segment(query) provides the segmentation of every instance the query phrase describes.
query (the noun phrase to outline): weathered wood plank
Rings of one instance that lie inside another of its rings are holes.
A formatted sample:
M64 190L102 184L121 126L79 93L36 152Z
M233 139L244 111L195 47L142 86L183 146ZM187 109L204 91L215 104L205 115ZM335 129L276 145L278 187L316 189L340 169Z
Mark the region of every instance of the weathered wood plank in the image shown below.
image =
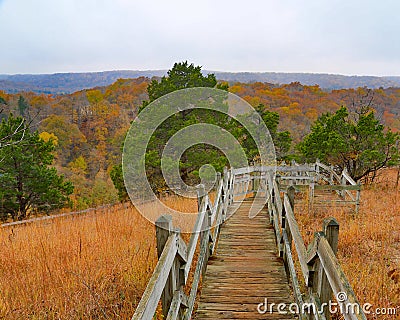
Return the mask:
M188 301L188 308L185 313L184 318L185 320L189 320L191 317L192 312L194 307L194 303L196 298L198 286L200 281L200 277L204 267L203 267L205 263L207 263L205 260L206 253L209 248L208 247L208 241L207 237L203 237L200 246L200 252L199 256L194 275L193 282L190 293Z
M158 305L158 301L160 300L163 290L168 278L171 269L174 263L175 257L177 250L177 234L173 233L168 239L165 245L161 255L159 261L147 286L140 302L132 318L133 320L140 319L152 319Z
M286 279L285 271L282 261L276 254L275 230L271 227L267 211L263 209L261 213L251 220L248 216L248 211L252 205L251 201L246 200L232 217L226 221L220 231L220 235L214 256L210 258L202 289L199 305L195 318L200 319L266 319L266 315L257 312L257 305L263 302L266 297L274 301L290 303L294 301ZM286 319L285 317L272 315L272 318ZM290 315L288 319L294 319Z
M352 185L356 186L357 184L348 173L345 169L342 173L342 175L347 181L348 182Z
M297 222L292 211L290 202L286 194L284 198L284 203L286 211L286 218L289 225L290 233L291 233L293 242L296 249L299 260L304 277L307 285L309 281L309 268L307 262L306 250L303 239L300 232Z
M221 310L213 311L215 310L205 311L199 312L196 317L196 320L207 319L228 319L232 320L237 319L249 319L249 311L254 309L246 309L244 312L227 310L228 311ZM281 320L288 319L293 319L293 317L288 315L282 315L275 313L258 314L257 310L254 311L255 315L250 319L283 319Z
M159 260L162 254L167 241L173 233L172 215L161 215L155 223L156 227L157 253ZM169 307L173 299L173 295L175 290L177 289L175 281L177 277L176 271L176 264L177 262L174 258L174 262L169 275L161 296L162 310L165 317L168 313ZM178 235L174 234L175 238L178 239ZM178 246L177 249L178 252Z
M303 301L302 295L300 289L300 287L295 268L293 261L290 243L285 229L283 233L283 237L287 258L288 269L289 273L293 286L294 295L298 306L302 306L304 302Z
M205 200L200 206L200 210L197 216L197 217L189 243L187 247L187 262L185 268L185 279L187 279L190 270L194 255L197 245L198 240L200 236L200 231L204 221L206 214L205 205L206 207Z
M185 294L181 290L177 290L174 294L173 298L166 320L172 320L179 319L181 311L181 304L183 305L187 305L187 298Z
M322 237L319 242L318 249L318 253L320 260L335 296L336 296L340 293L346 292L347 296L347 300L340 303L343 305L343 310L346 310L346 305L359 304L350 284L349 283L328 241L325 237ZM346 320L365 320L366 318L363 312L358 313L344 313L343 315Z
M361 190L361 186L356 184L357 185L316 185L314 186L315 190L327 191L342 190Z

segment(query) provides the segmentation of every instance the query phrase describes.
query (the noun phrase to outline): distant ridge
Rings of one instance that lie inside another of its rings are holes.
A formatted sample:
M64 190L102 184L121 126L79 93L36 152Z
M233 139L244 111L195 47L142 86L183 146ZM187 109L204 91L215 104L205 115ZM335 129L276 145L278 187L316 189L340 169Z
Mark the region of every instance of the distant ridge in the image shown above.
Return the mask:
M0 89L10 93L15 93L23 91L32 91L37 93L56 94L70 93L90 88L109 85L121 78L156 77L160 77L166 74L166 70L152 70L140 71L122 70L120 71L114 71L75 73L40 74L36 75L28 74L6 75L0 75ZM277 84L284 84L294 82L299 82L305 85L319 85L321 88L329 90L335 89L365 87L376 88L400 87L400 76L385 77L369 76L350 76L331 74L297 73L253 72L233 72L205 71L205 73L214 73L219 80L223 80L231 82L242 82L246 83L255 82L267 82Z
M227 72L214 72L218 79L222 79L227 81L251 83L252 82L267 82L279 84L287 84L293 82L299 82L304 85L318 85L324 89L338 89L364 87L377 88L400 87L400 77L356 76L349 76L334 74L302 73L287 73L265 72L255 73L257 72L239 72L235 73Z
M125 79L129 78L148 77L150 78L154 76L158 77L162 76L167 72L164 70L135 71L126 70L120 71L89 72L85 73L66 73L44 74L27 74L5 75L0 75L0 90L3 90L9 93L16 93L22 91L32 91L37 93L56 94L72 93L80 90L109 85L122 78Z

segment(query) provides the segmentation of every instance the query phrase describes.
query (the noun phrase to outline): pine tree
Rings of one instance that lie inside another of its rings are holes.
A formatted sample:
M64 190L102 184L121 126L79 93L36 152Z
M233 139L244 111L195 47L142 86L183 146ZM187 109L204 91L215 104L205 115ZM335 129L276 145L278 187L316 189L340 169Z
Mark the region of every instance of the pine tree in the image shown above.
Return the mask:
M69 204L69 196L73 191L73 185L69 182L65 181L63 176L58 175L55 168L50 167L54 157L52 153L54 149L54 145L51 139L46 142L40 138L38 132L30 132L29 128L22 130L17 130L25 120L23 118L10 115L8 118L3 120L0 126L0 140L9 136L9 141L8 145L0 149L0 214L4 219L11 215L13 220L21 220L33 214L44 212L63 207Z

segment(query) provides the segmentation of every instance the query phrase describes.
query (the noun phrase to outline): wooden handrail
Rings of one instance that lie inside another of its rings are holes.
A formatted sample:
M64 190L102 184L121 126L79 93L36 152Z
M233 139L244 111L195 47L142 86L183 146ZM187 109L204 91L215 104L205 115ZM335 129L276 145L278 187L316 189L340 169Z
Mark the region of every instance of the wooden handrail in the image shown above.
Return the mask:
M233 202L235 196L253 194L261 190L265 193L271 223L274 228L278 253L283 259L288 277L292 283L295 299L300 309L308 303L313 303L319 308L334 294L345 293L348 299L342 303L345 311L347 305L359 305L355 295L335 255L337 248L337 240L339 225L331 219L324 224L324 230L315 234L314 240L307 250L294 214L294 186L285 189L282 197L278 181L274 177L275 169L297 175L298 180L309 181L315 189L329 188L338 192L360 191L360 187L344 172L340 177L329 167L316 161L315 165L296 165L291 169L286 166L277 167L263 166L224 170L224 176L217 175L216 199L212 203L208 194L204 193L203 189L199 189L197 218L188 245L182 240L179 230L174 229L171 216L161 216L156 223L158 262L132 319L152 319L161 299L164 317L171 320L180 319L190 320L192 314L200 280L206 269L208 259L215 249L220 227L227 217L228 208ZM304 278L308 291L302 294L293 257L295 251L300 265L300 275ZM329 186L314 185L315 178L322 178L321 170L325 170L332 177L327 179ZM193 266L195 270L189 296L184 293L183 287L187 284L189 273ZM361 309L358 315L347 311L343 315L345 319L366 319ZM327 319L331 315L316 313L312 315L316 319ZM333 178L351 185L334 185ZM194 257L198 244L200 248L195 267ZM300 319L308 319L308 315L301 314ZM240 185L242 190L236 194L235 190ZM309 310L309 316L314 311ZM359 192L357 198L359 202Z
M171 216L163 215L156 221L157 249L159 258L158 262L132 319L139 320L152 319L157 308L160 298L165 319L190 319L193 309L201 274L204 274L209 256L212 254L219 231L219 225L224 220L228 206L233 197L232 189L233 177L232 170L225 170L223 178L219 175L217 180L216 199L212 205L208 194L204 194L204 188L200 187L198 202L198 213L188 245L182 239L178 230L174 230ZM193 265L196 248L200 240L200 250L195 269L194 279L190 291L189 297L183 292L183 288L187 283L189 273Z
M324 223L324 231L316 233L314 240L307 251L295 217L292 204L293 200L289 198L290 191L295 191L290 186L283 196L283 208L280 207L281 200L276 197L271 197L271 201L267 202L273 207L269 211L273 216L273 228L283 230L275 235L282 237L276 241L284 245L282 247L285 267L292 284L296 301L300 309L308 303L312 303L316 306L316 310L320 310L322 305L332 298L332 292L336 297L343 292L348 299L345 301L339 301L343 311L343 315L345 319L366 319L365 314L359 304L352 288L342 269L338 260L335 255L334 249L337 250L337 238L339 226L334 218L327 219ZM305 295L301 293L296 271L294 267L294 262L292 252L292 242L293 242L300 266L301 273L309 290ZM312 316L318 319L326 319L330 318L329 310L325 307L324 314L317 312ZM275 215L279 215L280 211L282 216L281 223L277 226ZM277 188L274 182L274 194L279 195ZM306 318L302 313L301 319ZM331 244L327 237L330 237ZM310 310L311 314L314 310Z
M329 184L326 186L317 186L311 185L313 194L314 189L327 190L335 191L341 197L343 202L345 202L346 194L351 200L346 202L351 202L355 204L355 212L357 213L359 209L360 201L360 196L361 186L354 181L348 173L345 167L340 175L340 176L334 171L332 166L330 167L324 164L317 160L315 164L317 175L317 179L324 180ZM325 171L326 175L320 173L320 169ZM355 194L350 191L355 191ZM329 177L328 179L327 174Z
M351 177L348 173L346 169L344 169L342 173L342 177L346 179L348 183L349 182L352 185L356 186L357 184Z
M167 241L152 276L150 279L145 291L132 319L152 319L155 312L168 278L170 272L174 262L175 257L177 250L177 234L174 233L173 235L169 237Z
M310 281L312 281L310 278L309 268L307 264L307 251L296 220L294 216L293 210L291 207L287 194L284 194L284 204L286 213L286 217L288 224L288 228L286 228L289 232L292 237L296 250L305 281L308 287L310 285Z

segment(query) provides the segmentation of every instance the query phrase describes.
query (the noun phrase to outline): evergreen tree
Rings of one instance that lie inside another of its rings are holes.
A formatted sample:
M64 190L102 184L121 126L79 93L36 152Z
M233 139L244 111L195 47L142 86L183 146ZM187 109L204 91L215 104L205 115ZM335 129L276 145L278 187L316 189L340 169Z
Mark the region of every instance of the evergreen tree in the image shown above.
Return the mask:
M338 166L340 170L346 168L350 175L357 181L372 174L373 177L379 169L397 163L399 159L399 152L397 146L399 139L399 135L388 130L376 119L373 110L366 108L361 108L356 112L350 116L349 112L346 107L342 107L333 114L329 113L320 116L312 127L310 132L298 146L301 153L307 161L315 161L317 158L326 163Z
M20 94L18 101L18 109L20 116L25 117L25 112L28 108L29 107L28 103L25 98L21 95Z
M0 215L4 218L11 216L13 220L21 220L32 214L43 212L48 212L54 209L61 208L69 204L69 196L73 191L73 185L69 182L65 181L63 176L58 175L56 169L48 166L52 165L54 145L51 139L46 142L40 138L38 132L30 132L29 128L22 130L17 130L25 120L23 118L10 115L7 120L3 119L0 128L0 140L5 137L9 137L10 143L6 146L0 149Z
M258 149L250 134L238 122L222 112L201 108L182 111L170 117L159 126L150 139L145 157L146 161L146 172L148 180L154 192L158 193L166 190L167 187L161 171L161 155L166 144L173 135L182 129L193 124L204 123L211 124L227 130L239 140L250 162L258 156ZM197 87L214 87L227 91L227 84L218 84L214 74L203 75L200 66L195 66L186 62L174 64L173 68L160 81L154 80L150 83L147 89L149 97L149 101L143 101L142 110L155 100L167 94L181 89ZM180 175L185 184L194 185L199 183L199 169L205 164L209 164L214 167L216 171L222 172L224 167L228 164L228 160L222 152L213 146L206 144L196 144L187 149L180 158ZM278 132L279 114L266 110L261 104L257 109L269 130L273 139L277 144L276 151L281 159L290 149L291 139L289 132ZM111 177L119 193L119 199L124 200L128 198L123 182L122 165L114 167L111 173ZM221 110L227 107L221 99Z

